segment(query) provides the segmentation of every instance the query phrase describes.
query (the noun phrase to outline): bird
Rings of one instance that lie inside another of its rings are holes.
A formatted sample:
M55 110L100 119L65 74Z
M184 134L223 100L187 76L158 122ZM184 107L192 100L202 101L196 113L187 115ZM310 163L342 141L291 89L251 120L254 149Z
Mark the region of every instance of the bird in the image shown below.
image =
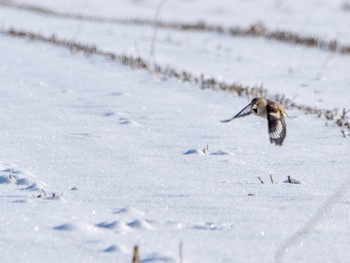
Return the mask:
M277 146L281 146L286 136L287 132L286 128L286 124L284 116L288 116L286 111L282 105L277 102L267 99L261 97L257 97L252 99L252 101L237 114L231 118L226 120L222 120L221 123L226 123L238 118L247 116L251 114L267 119L268 127L268 131L269 137L271 144L275 144Z

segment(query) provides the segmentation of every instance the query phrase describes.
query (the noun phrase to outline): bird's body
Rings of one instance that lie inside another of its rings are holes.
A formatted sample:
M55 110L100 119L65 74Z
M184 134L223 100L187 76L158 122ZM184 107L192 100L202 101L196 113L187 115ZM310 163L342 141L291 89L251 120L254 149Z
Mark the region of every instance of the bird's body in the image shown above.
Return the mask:
M276 145L281 146L286 136L286 125L284 117L287 113L282 105L274 101L258 97L252 100L250 104L249 104L244 108L240 112L230 119L221 122L228 122L236 118L247 116L251 114L267 119L268 123L268 131L271 143L275 143Z

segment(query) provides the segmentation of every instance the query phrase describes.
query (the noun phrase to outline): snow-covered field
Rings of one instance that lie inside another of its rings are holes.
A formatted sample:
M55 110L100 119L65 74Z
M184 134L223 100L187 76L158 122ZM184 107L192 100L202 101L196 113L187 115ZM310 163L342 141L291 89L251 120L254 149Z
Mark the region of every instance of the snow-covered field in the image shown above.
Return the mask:
M288 113L292 118L287 120L287 137L282 148L269 144L266 121L253 117L242 118L225 125L218 121L232 116L249 103L249 99L228 93L200 89L196 86L156 75L144 70L133 70L116 62L107 61L99 56L88 56L38 41L31 41L0 33L0 104L1 116L0 187L1 229L0 244L1 262L132 262L133 246L138 245L142 262L180 262L179 244L182 244L183 262L348 262L350 254L349 138L344 138L339 127L333 122L291 108ZM190 32L158 28L155 48L157 64L245 85L263 85L271 95L278 93L305 105L328 109L349 107L350 89L349 56L260 38L235 37L206 32ZM260 21L270 28L288 30L350 44L350 12L345 8L347 1L252 1L169 0L163 3L159 18L164 21L195 22L200 20L213 24L246 26ZM143 57L149 61L154 27L149 26L113 24L61 18L0 5L0 20L3 31L12 28L93 45L103 50ZM142 0L115 1L79 0L22 1L6 2L31 4L59 11L103 17L153 19L160 1ZM302 184L286 184L287 175Z

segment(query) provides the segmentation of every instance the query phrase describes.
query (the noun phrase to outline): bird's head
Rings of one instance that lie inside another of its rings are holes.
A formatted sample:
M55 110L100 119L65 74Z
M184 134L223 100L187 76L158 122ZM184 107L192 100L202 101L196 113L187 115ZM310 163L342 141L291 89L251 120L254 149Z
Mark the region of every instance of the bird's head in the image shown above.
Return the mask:
M265 99L259 97L252 99L250 106L251 104L251 110L256 114L260 114L265 108L267 103Z

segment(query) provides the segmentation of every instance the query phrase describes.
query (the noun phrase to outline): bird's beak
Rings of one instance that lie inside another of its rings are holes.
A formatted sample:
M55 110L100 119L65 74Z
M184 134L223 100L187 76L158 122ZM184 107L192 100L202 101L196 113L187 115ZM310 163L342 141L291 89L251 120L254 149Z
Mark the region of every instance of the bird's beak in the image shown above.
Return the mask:
M256 104L252 104L254 105L251 105L251 109L253 112L257 113L258 109Z

